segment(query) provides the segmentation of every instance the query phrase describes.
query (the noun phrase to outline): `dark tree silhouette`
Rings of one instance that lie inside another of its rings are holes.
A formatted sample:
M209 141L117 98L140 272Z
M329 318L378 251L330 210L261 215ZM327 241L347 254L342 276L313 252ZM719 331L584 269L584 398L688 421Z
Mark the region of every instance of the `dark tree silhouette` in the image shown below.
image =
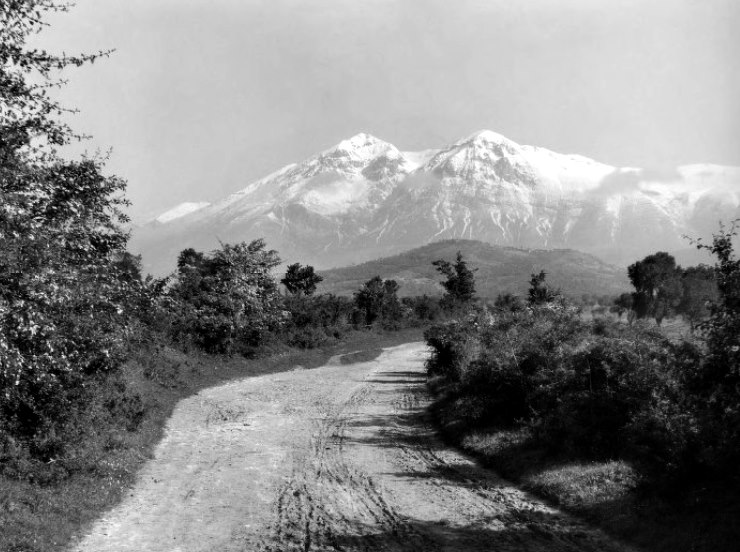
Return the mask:
M289 293L296 295L301 294L306 296L311 295L315 292L318 283L323 282L323 277L315 273L314 267L309 265L303 266L299 263L295 263L288 266L284 278L281 279L281 283L285 286Z
M690 267L683 271L681 278L682 296L675 310L689 322L692 333L696 325L709 316L710 312L710 305L718 299L719 292L714 268L704 265Z
M613 300L613 305L610 310L616 313L620 319L625 312L628 314L628 322L632 322L634 317L633 312L633 294L629 293L623 293Z
M449 306L469 304L476 296L474 272L478 269L471 270L464 259L462 253L458 250L455 263L453 263L440 259L432 263L440 273L447 278L441 283L446 291L443 301L443 305Z
M393 280L383 280L380 276L376 276L364 283L359 291L355 293L355 304L357 308L362 314L366 324L370 325L380 319L391 321L396 320L400 315L400 306L397 295L399 287L397 283Z
M204 253L199 252L192 248L189 248L182 250L178 257L177 263L178 271L181 272L191 269L201 269L206 262Z
M546 272L542 270L537 274L532 273L530 281L530 287L528 291L528 301L529 305L543 305L557 300L561 295L559 290L552 289L546 282Z
M633 294L633 305L637 318L654 317L659 326L665 317L669 315L678 304L681 298L681 270L676 264L674 257L665 252L657 252L633 264L628 267L628 276L636 291Z

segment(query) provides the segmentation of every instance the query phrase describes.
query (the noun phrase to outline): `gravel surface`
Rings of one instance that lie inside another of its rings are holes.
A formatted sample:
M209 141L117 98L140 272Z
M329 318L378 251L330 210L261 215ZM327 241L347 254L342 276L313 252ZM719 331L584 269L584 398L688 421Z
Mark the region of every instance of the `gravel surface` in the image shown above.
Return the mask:
M123 503L102 518L71 549L77 552L314 551L606 551L629 550L596 530L525 493L461 453L444 445L436 436L425 412L430 400L425 387L424 360L427 348L420 342L388 348L374 361L345 364L337 357L321 368L293 371L237 381L206 390L179 403L167 426L166 435Z

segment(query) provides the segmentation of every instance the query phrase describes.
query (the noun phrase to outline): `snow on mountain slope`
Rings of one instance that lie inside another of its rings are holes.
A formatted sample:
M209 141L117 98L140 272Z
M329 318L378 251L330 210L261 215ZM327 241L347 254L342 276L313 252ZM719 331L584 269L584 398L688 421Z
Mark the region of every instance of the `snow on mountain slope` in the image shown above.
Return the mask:
M607 165L579 155L563 155L540 147L521 145L495 132L481 131L438 150L407 152L363 132L303 161L285 167L218 202L186 213L159 220L160 224L136 230L131 248L142 253L148 268L159 273L171 270L178 251L189 246L211 250L220 241L248 240L263 237L288 260L310 262L320 267L337 266L391 254L439 240L455 238L476 239L495 244L521 247L570 248L596 254L611 262L625 264L650 252L686 248L684 236L708 237L720 221L740 217L740 168L706 164L681 166L666 172Z
M416 166L414 161L408 159L394 146L365 133L361 133L300 163L289 165L233 194L198 215L200 219L215 216L237 217L273 214L279 217L278 213L288 204L299 205L319 215L331 215L364 209L384 199L397 179L407 174Z
M187 215L211 205L207 202L184 202L170 209L156 217L154 220L159 223L164 224Z

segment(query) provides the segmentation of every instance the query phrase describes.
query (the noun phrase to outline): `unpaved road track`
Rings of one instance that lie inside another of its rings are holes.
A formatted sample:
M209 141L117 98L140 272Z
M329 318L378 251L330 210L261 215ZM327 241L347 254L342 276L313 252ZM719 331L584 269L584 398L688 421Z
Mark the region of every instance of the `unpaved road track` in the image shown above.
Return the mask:
M424 414L428 404L423 367L425 348L420 342L387 349L375 361L344 365L336 360L314 370L299 370L238 381L204 391L180 403L169 422L166 435L126 500L93 526L72 549L81 552L302 551L498 551L615 551L627 548L535 499L438 441Z

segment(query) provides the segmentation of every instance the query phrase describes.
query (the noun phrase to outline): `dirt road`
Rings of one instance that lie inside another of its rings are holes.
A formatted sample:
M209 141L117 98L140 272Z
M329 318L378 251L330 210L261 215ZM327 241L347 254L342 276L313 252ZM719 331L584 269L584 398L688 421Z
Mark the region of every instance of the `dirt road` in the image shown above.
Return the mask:
M626 549L586 526L543 504L438 441L424 414L428 402L423 373L424 346L416 342L388 349L372 362L342 364L337 358L323 367L242 380L204 391L180 403L168 425L166 435L126 500L97 523L72 549L80 552L309 551L605 551Z

